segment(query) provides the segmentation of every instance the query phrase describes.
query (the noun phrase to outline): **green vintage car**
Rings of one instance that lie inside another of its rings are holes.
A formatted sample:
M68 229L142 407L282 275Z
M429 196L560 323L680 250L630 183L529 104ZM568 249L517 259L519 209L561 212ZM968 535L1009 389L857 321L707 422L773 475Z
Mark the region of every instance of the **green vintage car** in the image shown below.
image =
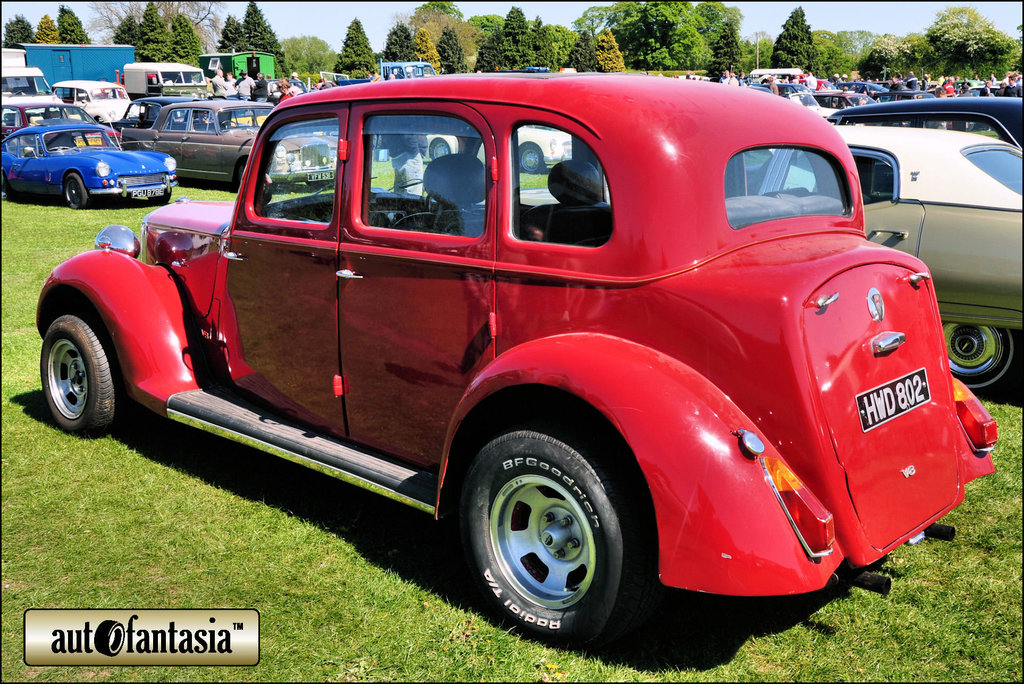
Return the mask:
M857 163L865 209L867 239L917 255L928 265L935 283L953 373L973 389L1008 389L1020 386L1022 307L1022 151L1011 144L965 132L871 126L838 126L838 130L849 145Z

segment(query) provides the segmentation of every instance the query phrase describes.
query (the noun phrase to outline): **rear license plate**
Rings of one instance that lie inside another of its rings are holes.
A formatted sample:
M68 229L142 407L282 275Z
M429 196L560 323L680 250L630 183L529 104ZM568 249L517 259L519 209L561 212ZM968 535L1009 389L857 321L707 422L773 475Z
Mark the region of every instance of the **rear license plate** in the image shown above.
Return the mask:
M161 196L165 194L165 190L162 186L157 188L152 188L130 189L130 196L134 198L139 198Z
M322 181L333 180L334 176L334 171L325 171L321 172L307 172L307 182L318 181Z
M863 432L867 432L908 412L930 401L930 393L926 370L921 369L857 395L856 403Z

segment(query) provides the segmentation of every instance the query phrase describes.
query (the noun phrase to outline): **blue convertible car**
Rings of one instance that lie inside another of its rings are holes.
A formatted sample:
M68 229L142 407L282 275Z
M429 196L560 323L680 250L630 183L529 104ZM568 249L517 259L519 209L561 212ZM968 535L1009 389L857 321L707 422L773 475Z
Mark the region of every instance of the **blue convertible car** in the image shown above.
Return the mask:
M79 209L87 207L95 196L109 195L134 198L153 198L159 202L169 202L173 186L177 185L175 160L167 154L147 151L122 151L108 136L108 130L103 126L79 124L41 126L23 128L4 139L2 146L3 190L12 198L22 194L47 195L62 195L70 208Z

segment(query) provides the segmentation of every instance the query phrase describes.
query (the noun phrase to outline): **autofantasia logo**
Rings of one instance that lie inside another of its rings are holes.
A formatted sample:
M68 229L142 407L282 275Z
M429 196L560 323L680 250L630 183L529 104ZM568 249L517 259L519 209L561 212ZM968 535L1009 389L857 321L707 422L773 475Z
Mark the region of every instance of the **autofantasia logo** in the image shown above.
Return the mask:
M29 609L24 614L25 633L24 660L27 665L256 665L259 661L259 612L255 610L61 610Z

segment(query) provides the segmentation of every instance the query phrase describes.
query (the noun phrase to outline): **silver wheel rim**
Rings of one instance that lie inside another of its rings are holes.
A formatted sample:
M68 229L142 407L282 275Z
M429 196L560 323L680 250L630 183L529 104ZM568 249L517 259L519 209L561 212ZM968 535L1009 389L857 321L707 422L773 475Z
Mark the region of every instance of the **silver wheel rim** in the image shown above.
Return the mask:
M547 608L560 609L570 606L583 598L592 582L595 570L596 550L593 531L586 513L557 481L541 475L529 475L513 479L504 486L492 502L490 513L490 539L492 550L502 567L504 577L524 596L536 603Z
M83 414L88 396L88 380L84 361L77 347L66 339L59 339L50 349L47 367L50 394L57 409L65 418L72 420L79 418Z
M967 379L972 379L997 369L1012 352L1007 347L997 329L992 327L960 324L944 324L944 329L951 370ZM986 385L998 379L1003 373L999 373L997 377L991 379Z
M541 163L541 156L535 148L530 147L523 151L521 155L521 162L525 170L531 173L535 173L540 169Z

